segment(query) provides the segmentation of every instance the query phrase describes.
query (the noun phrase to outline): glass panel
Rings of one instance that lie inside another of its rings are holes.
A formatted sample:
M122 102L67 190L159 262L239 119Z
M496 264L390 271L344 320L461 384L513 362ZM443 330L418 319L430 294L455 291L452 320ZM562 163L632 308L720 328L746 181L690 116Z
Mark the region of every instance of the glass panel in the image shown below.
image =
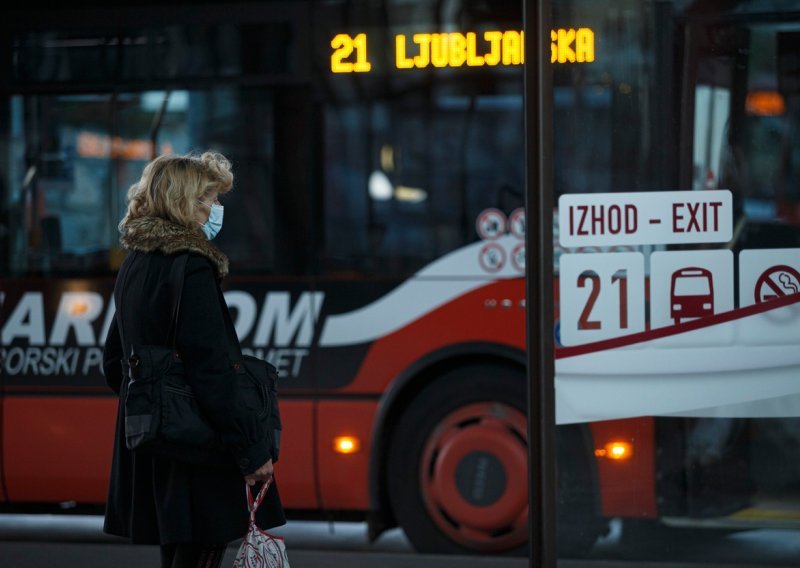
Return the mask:
M21 86L28 84L110 83L114 81L158 81L178 78L182 80L286 73L289 69L292 41L291 26L286 22L243 24L236 23L181 25L133 28L127 26L112 30L82 30L37 32L15 35L12 46L13 75L4 79Z
M586 432L593 455L591 472L582 479L594 487L579 498L560 494L562 526L567 503L589 502L597 525L583 518L576 526L591 559L623 557L635 562L656 561L780 565L796 563L800 508L797 464L800 457L800 389L796 386L800 276L800 235L797 128L800 121L797 54L800 18L796 3L750 1L731 3L614 1L608 4L568 0L553 2L554 28L586 27L595 31L595 60L583 65L563 65L555 57L569 42L553 35L554 71L555 195L580 201L562 201L556 214L557 326L556 373L558 422ZM639 221L615 232L611 204L630 203ZM710 208L686 204L717 198L719 190L730 191L731 209L718 218ZM579 453L560 445L559 467L573 467ZM710 226L722 221L730 226L730 238L712 238ZM563 216L568 204L583 203L584 218ZM652 224L659 227L660 240L634 238ZM562 538L559 554L572 557L582 549ZM583 235L585 247L566 246L563 238ZM652 205L671 193L672 205ZM644 326L635 333L633 324L640 316Z
M25 406L43 401L74 410L75 395L109 395L100 372L103 337L111 320L110 277L120 261L116 230L128 188L155 153L217 149L233 160L236 189L225 199L225 225L218 242L234 264L225 292L245 348L280 365L287 390L285 429L295 437L281 460L286 505L307 512L368 518L370 535L398 523L416 550L433 553L525 555L527 532L523 158L521 2L517 1L330 0L310 3L251 2L174 8L175 22L142 24L170 14L87 8L78 24L27 12L32 28L6 33L0 121L0 270L6 277L1 291L4 434L13 454L2 465L10 500L45 499L30 482L30 472L46 471L19 440L32 436ZM670 240L557 247L557 485L559 555L594 561L628 558L633 566L651 561L797 565L800 447L797 379L800 330L794 294L800 289L797 139L800 13L792 0L724 2L555 0L552 39L555 197L596 196L607 200L558 224L556 236L632 235L646 227ZM91 487L82 499L98 503L105 497L98 423L64 418L50 420L35 423L37 447L58 447L70 461L83 450L74 475L49 486L66 500ZM720 221L732 230L727 242L679 240ZM649 203L671 190L686 201L647 213ZM342 432L360 451L346 456L328 435ZM725 212L695 204L730 190ZM642 192L636 205L608 206L611 198L630 196Z
M518 156L522 144L521 101L518 80L508 83L509 94L479 94L480 84L432 85L428 83L404 94L403 99L393 101L391 95L366 107L332 107L326 114L326 124L329 172L326 190L326 253L322 260L324 272L351 271L374 274L397 275L409 274L449 252L476 240L475 221L482 210L492 206L510 213L522 205L523 170ZM343 236L339 232L345 226L350 229Z
M9 149L7 208L9 212L9 267L12 272L101 272L113 269L119 260L117 224L125 212L127 189L138 180L144 165L154 157L154 142L158 153L184 153L212 148L222 152L236 164L236 190L223 197L226 213L225 229L218 238L238 271L274 271L299 274L309 271L308 256L302 239L286 238L294 229L273 216L278 204L301 227L307 227L310 216L302 189L283 196L276 190L275 180L279 169L275 165L273 97L262 89L223 87L207 91L161 91L100 95L14 96L9 104L10 122L17 128ZM311 151L307 148L294 153L301 159ZM254 122L261 126L257 130L246 126Z
M12 165L7 204L10 224L11 271L64 271L102 267L108 264L107 253L114 239L109 210L118 207L118 200L109 191L109 179L112 174L110 122L111 96L28 97L13 97L10 104L11 123L20 127L12 143Z
M355 273L365 275L400 276L412 274L441 256L480 239L475 227L480 213L491 206L510 216L523 203L523 140L521 71L518 63L487 65L483 56L467 63L469 48L477 55L492 49L482 38L483 30L510 30L519 47L520 7L503 5L481 8L469 2L456 2L446 7L414 2L387 2L384 13L369 10L366 2L348 3L331 2L318 28L320 60L331 60L331 45L339 46L332 53L346 54L330 64L347 71L326 74L325 83L330 92L325 109L325 202L323 210L325 231L321 268L323 274ZM465 41L459 53L445 34L431 34L439 30L451 30ZM461 31L479 32L472 49ZM360 55L370 66L370 71L356 71Z

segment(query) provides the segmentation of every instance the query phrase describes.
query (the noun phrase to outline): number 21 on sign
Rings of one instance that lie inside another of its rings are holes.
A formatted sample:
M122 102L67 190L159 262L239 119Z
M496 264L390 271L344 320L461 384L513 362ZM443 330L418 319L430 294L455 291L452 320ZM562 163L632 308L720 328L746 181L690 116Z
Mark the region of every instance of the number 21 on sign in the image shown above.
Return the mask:
M644 256L637 252L620 253L574 254L561 254L559 277L561 342L567 346L583 344L643 331L645 327L644 300Z
M346 34L337 34L331 41L331 46L334 50L331 56L331 71L335 73L368 72L371 70L371 65L367 59L367 37L366 33L361 33L354 36ZM353 52L355 52L355 61L352 61Z

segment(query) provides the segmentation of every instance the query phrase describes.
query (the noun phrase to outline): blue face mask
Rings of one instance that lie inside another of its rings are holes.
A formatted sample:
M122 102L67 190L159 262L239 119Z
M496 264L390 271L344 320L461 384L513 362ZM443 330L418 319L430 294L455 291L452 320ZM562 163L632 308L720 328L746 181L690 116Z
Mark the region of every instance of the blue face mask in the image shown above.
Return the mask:
M214 202L210 207L210 212L208 220L203 224L201 226L202 231L206 236L208 240L214 239L221 229L223 222L224 207ZM208 207L205 203L202 204Z

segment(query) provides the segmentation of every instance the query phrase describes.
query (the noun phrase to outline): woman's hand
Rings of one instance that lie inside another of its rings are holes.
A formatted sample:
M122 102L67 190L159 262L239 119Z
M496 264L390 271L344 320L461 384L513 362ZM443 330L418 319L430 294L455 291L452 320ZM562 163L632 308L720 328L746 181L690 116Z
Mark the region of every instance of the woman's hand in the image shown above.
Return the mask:
M249 486L253 486L257 481L266 482L272 478L274 472L272 460L271 459L251 474L245 476L245 480Z

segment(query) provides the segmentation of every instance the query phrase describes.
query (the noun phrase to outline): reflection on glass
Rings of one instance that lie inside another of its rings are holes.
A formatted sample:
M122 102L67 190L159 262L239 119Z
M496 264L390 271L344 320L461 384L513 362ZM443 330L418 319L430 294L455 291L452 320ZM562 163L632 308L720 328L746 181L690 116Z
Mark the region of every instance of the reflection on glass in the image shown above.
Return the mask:
M17 392L49 395L27 398L72 407L77 395L103 392L101 343L113 312L109 279L123 257L116 238L127 189L153 154L217 149L233 160L236 188L225 199L225 225L216 242L232 259L225 295L245 350L272 358L288 391L285 429L295 437L281 459L284 501L292 512L364 520L372 537L398 524L415 550L432 553L526 555L528 499L524 308L525 233L522 68L524 57L520 1L331 0L311 3L254 2L192 7L191 24L166 21L160 12L111 26L102 11L87 9L82 25L48 21L3 36L11 70L0 79L7 94L0 127L0 268L5 276L0 293L4 406ZM555 335L560 400L585 402L563 411L557 431L558 537L560 556L605 560L798 564L787 546L800 529L800 429L796 363L800 315L793 297L800 285L800 78L800 22L792 2L719 2L555 0L550 42L556 194L731 190L733 237L729 243L557 247L557 288L565 282L586 296L557 298ZM48 485L69 500L79 487L82 502L103 503L101 424L41 415L38 445L83 458L73 478ZM21 420L7 419L2 427L8 455L1 464L11 500L30 501L40 495L26 473L37 468L19 441L32 435ZM634 209L604 209L591 231L633 231ZM683 227L704 226L713 213L681 209ZM80 432L54 443L56 432ZM575 332L597 334L584 342Z
M790 4L752 1L726 5L614 2L608 6L576 1L553 3L555 26L579 16L597 33L596 60L592 65L554 70L555 186L557 194L668 190L730 190L734 196L733 239L725 244L637 246L646 258L648 329L628 348L583 345L585 370L571 346L557 365L557 394L577 402L582 396L595 416L604 414L603 406L628 409L613 419L584 424L594 445L598 510L612 529L593 546L593 558L620 553L631 559L697 562L800 563L797 550L780 543L796 542L800 521L800 488L795 465L800 457L800 394L790 386L797 370L795 324L800 312L793 301L795 264L800 265L800 207L797 126L800 122L797 54L800 20ZM596 255L631 250L620 246L566 248L557 244L558 265L570 276L583 269L574 252L595 253L594 269L612 270L612 257ZM631 443L635 449L629 460L614 461L611 449L616 440ZM732 253L718 248L732 249L735 261L722 270L703 261ZM561 298L560 315L571 314L581 298ZM598 323L605 312L596 311L585 320ZM571 338L575 330L559 329L560 336ZM771 390L778 382L787 386L776 393ZM560 555L572 554L562 545ZM598 295L597 306L608 299Z

